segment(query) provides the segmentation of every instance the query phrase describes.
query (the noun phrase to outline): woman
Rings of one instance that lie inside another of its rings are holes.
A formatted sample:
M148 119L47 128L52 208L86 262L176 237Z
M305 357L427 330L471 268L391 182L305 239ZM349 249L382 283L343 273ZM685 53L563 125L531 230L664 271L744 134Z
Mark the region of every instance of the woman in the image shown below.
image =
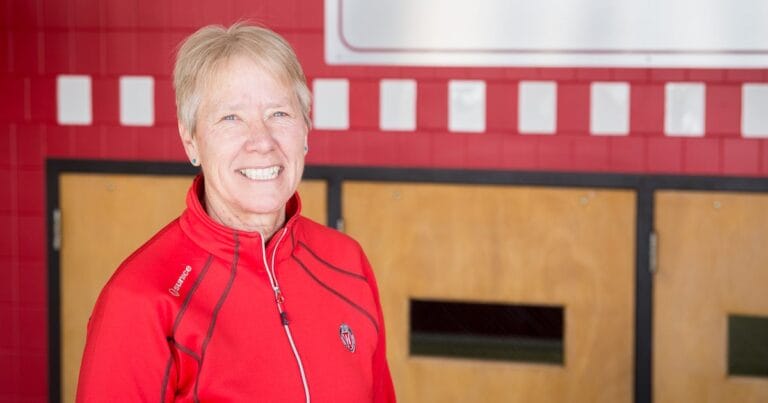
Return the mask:
M301 203L296 191L302 176L309 126L310 96L301 67L289 45L275 33L260 27L238 24L228 27L206 26L186 39L179 51L173 75L181 139L191 164L202 167L187 196L187 210L126 259L102 291L91 317L78 386L78 402L148 401L375 402L394 402L394 394L385 355L384 325L374 275L364 254L355 240L300 216Z

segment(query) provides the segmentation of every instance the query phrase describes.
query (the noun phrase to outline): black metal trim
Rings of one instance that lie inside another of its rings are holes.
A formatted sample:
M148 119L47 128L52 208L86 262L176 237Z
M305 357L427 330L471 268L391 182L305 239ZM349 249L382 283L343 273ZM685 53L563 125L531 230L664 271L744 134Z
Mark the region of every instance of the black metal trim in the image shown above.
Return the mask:
M340 227L342 215L342 178L337 175L328 176L327 209L327 226L340 230L344 229ZM313 170L313 167L308 169Z
M417 182L492 185L516 185L570 187L589 187L639 190L643 188L652 190L665 189L727 191L762 192L768 191L768 177L727 177L598 173L546 172L490 170L464 170L442 169L335 166L306 166L303 177L307 179L322 179L328 182L329 193L340 193L341 189L336 190L346 181ZM199 172L199 168L193 167L186 163L176 162L48 159L46 166L49 189L55 184L58 198L58 176L64 172L140 174L163 175L193 175ZM53 194L49 193L48 202L57 205L59 199L52 200ZM329 197L328 201L335 201L336 197Z
M48 272L48 330L48 377L49 403L59 403L61 395L61 356L60 345L61 341L60 304L60 256L59 251L55 250L53 244L55 235L54 230L53 214L59 207L59 185L58 180L61 172L54 163L48 161L46 165L46 229Z
M649 269L649 236L653 228L653 210L654 193L658 190L684 190L758 192L768 193L768 177L714 177L706 176L544 172L487 170L425 169L335 166L307 166L303 178L326 180L328 184L327 205L328 225L334 228L342 217L342 194L344 181L418 182L493 185L510 185L572 187L585 187L634 190L637 194L636 243L635 364L634 401L638 403L652 403L652 303L653 279ZM161 175L194 175L200 170L182 162L161 162L49 159L46 164L48 264L49 324L49 384L50 402L58 403L60 394L60 322L58 302L60 298L59 281L59 253L53 249L52 212L58 208L59 193L58 178L63 172L144 174Z
M653 275L650 269L650 237L653 230L653 189L641 181L636 194L636 225L635 301L635 370L634 387L636 403L652 403L652 386L653 296Z

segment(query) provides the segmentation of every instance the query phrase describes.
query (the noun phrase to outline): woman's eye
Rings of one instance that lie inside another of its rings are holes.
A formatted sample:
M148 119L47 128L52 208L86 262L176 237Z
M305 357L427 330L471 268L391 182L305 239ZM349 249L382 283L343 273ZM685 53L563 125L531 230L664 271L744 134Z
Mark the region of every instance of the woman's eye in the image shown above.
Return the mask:
M280 111L276 111L278 112L274 112L273 115L275 117L285 117L289 116L286 112Z
M222 120L228 121L232 121L237 119L236 115L232 114L231 114L223 117Z

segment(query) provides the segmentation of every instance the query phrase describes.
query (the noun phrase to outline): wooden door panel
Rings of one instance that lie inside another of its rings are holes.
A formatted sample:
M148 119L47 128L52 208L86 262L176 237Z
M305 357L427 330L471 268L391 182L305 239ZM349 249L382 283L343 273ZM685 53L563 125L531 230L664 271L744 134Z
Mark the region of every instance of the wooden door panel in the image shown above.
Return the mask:
M728 314L742 314L768 317L768 247L768 195L717 192L663 191L656 193L654 226L658 236L658 270L654 278L654 403L668 403L684 401L707 402L768 402L768 378L734 376L728 375L727 326Z
M343 186L343 213L346 231L361 242L372 263L378 279L387 326L390 363L400 402L629 402L633 401L635 193L630 191L499 186L347 182ZM410 356L409 351L409 300L413 298L565 306L565 365L556 365Z

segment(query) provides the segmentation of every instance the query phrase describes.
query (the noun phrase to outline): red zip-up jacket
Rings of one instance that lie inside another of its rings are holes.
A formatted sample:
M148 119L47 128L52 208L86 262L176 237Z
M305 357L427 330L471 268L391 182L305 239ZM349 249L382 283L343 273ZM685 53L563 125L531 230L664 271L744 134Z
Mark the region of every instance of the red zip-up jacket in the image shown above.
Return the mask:
M202 177L197 177L188 193L186 210L123 262L101 292L89 322L86 345L81 368L77 394L77 402L280 402L395 402L394 392L386 359L384 324L374 274L360 246L350 237L300 216L300 200L297 194L287 204L285 226L265 245L260 234L236 231L210 220L200 202L203 186Z

